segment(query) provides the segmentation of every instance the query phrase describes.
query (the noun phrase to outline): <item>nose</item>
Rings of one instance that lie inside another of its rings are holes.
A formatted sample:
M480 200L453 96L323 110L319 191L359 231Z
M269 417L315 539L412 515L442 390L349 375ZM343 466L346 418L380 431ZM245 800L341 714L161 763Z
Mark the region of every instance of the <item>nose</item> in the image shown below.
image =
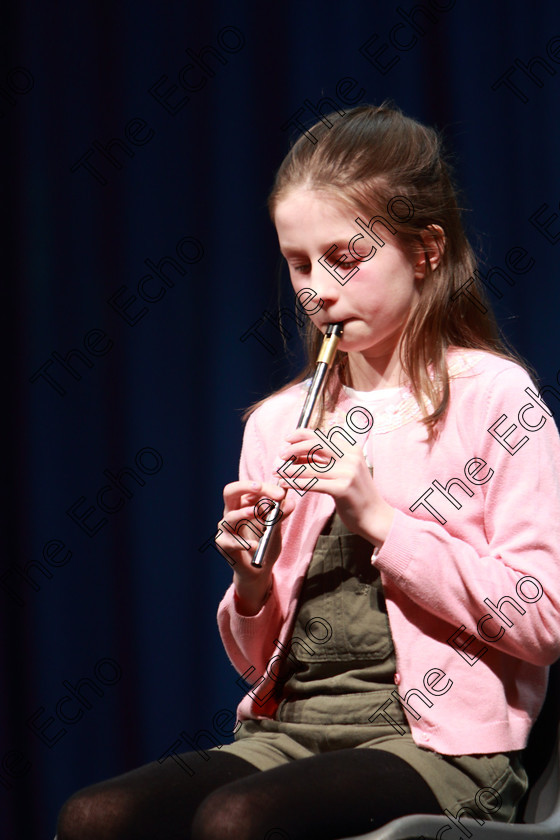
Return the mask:
M310 283L313 289L322 300L323 298L325 306L331 306L339 300L346 279L344 275L349 276L349 272L345 272L341 271L340 266L335 263L331 263L327 266L321 259L314 263L310 275Z

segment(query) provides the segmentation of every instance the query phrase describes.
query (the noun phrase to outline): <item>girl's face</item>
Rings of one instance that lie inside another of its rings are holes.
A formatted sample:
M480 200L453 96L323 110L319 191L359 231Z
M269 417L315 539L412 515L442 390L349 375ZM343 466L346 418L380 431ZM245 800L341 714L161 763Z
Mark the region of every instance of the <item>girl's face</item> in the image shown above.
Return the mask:
M324 333L329 323L344 322L344 332L338 348L348 353L358 353L381 364L393 356L409 314L420 298L419 284L424 274L424 259L418 257L416 263L399 242L398 225L387 215L387 223L398 229L396 235L380 224L373 229L385 243L382 247L361 230L354 221L359 215L326 193L302 188L294 188L277 203L275 221L281 251L288 263L291 281L296 294L304 289L312 289L316 294L315 298L305 295L302 299L314 324ZM334 243L338 247L327 259L328 263L335 266L340 280L318 261ZM371 258L364 261L357 260L349 251L349 241L363 232L363 238L356 238L352 249L361 256L368 256L373 245L378 248ZM344 283L345 278L355 266L360 269ZM346 254L347 261L336 267L336 260ZM324 302L319 310L319 298Z

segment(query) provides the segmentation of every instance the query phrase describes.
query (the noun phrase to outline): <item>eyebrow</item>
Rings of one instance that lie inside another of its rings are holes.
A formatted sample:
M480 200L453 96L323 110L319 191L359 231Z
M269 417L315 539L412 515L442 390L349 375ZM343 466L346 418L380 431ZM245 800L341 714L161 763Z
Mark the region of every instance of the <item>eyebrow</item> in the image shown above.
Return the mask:
M303 256L306 254L306 250L288 247L284 250L280 249L282 254L287 258L290 257ZM327 243L322 244L320 248L323 254L335 244L338 250L347 250L348 244L342 246L331 240ZM347 237L344 237L343 241Z

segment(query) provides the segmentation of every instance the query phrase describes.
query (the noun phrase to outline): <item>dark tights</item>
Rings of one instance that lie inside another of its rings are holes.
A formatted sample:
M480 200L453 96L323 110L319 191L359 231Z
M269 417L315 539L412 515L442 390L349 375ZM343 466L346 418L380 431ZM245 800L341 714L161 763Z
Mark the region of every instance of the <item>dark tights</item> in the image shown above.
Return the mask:
M429 786L404 760L380 750L360 748L339 750L293 761L272 770L262 771L235 755L211 751L206 760L196 753L183 754L184 761L194 771L192 775L170 758L161 764L154 762L122 775L77 791L64 805L59 816L57 840L316 840L328 840L366 833L399 816L414 813L439 813L441 809Z

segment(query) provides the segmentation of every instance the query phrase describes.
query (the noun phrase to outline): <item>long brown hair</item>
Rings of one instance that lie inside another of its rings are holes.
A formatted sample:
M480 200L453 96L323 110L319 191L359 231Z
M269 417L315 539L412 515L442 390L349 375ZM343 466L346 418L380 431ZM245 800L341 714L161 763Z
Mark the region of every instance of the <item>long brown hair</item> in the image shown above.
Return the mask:
M449 377L446 361L446 349L452 346L484 350L515 361L530 371L529 367L502 338L483 287L475 273L476 258L463 229L456 193L437 132L404 115L399 109L385 104L378 106L358 106L341 117L333 113L309 129L316 142L303 135L296 141L279 168L268 201L269 212L273 221L277 204L294 188L318 189L348 205L351 211L359 211L368 220L380 214L391 224L397 217L396 197L401 196L413 211L399 216L398 233L401 246L424 250L426 258L426 275L422 284L420 299L408 318L400 343L400 362L432 438L437 423L444 415L449 403ZM304 334L309 359L303 371L280 390L284 390L312 374L323 335L308 318ZM432 271L421 234L435 224L443 230L441 260ZM338 352L331 373L331 388L326 388L328 408L332 409L344 378L346 354ZM479 300L485 313L472 300L473 293ZM249 409L246 416L261 404L262 400ZM434 409L429 413L426 398ZM469 296L460 290L468 288Z

